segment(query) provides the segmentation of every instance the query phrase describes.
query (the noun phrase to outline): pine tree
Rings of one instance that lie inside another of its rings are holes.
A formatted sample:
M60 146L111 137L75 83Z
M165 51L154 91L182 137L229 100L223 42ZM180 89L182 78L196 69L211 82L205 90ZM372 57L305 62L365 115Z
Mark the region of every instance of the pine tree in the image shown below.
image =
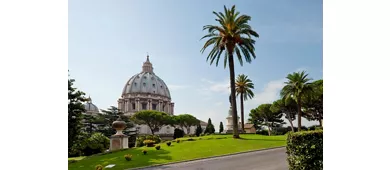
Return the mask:
M206 129L204 133L208 133L211 134L215 133L215 129L213 124L212 123L210 117L208 120L208 125L207 123Z
M68 154L71 154L73 146L81 142L80 140L80 136L82 131L82 113L86 111L82 102L86 102L86 98L84 97L85 93L81 91L77 90L77 88L73 87L72 87L75 80L73 79L68 79Z
M112 123L117 120L119 116L122 118L120 119L126 123L126 127L123 131L124 134L128 134L130 130L130 128L134 127L134 126L133 122L131 122L129 117L124 115L123 114L117 107L113 106L112 106L106 110L102 110L103 114L99 114L97 120L95 121L97 125L97 131L104 134L105 136L109 137L117 132L112 127Z
M224 123L220 122L219 133L222 133L224 131L223 124Z
M200 124L198 124L196 130L196 136L198 136L199 137L202 132L202 129Z

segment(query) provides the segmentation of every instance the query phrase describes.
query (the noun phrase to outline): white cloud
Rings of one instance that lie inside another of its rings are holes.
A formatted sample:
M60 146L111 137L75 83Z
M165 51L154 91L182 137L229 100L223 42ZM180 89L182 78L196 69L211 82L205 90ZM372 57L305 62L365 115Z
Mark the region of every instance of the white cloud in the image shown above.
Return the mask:
M282 79L271 81L268 83L266 85L262 91L258 93L255 93L255 97L250 100L247 101L249 107L249 105L255 107L256 107L261 104L267 103L271 103L276 100L279 99L280 90L282 89L284 85L285 80L284 78Z
M230 92L230 83L229 79L225 79L224 81L220 82L216 82L209 80L205 79L201 79L202 83L203 81L204 83L200 89L197 91L199 91L204 94L207 95L218 93L225 94L229 94Z
M188 88L190 86L182 85L167 85L170 90L180 90Z

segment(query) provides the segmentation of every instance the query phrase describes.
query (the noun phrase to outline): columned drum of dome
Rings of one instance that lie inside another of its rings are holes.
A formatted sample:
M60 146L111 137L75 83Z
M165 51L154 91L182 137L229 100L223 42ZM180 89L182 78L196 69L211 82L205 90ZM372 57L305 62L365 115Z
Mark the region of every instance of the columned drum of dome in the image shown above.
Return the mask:
M134 75L127 81L122 91L122 95L118 100L118 108L126 115L133 115L135 112L143 110L154 110L164 112L173 115L174 113L174 104L171 100L170 92L167 86L163 80L154 73L153 66L149 59L149 55L147 58L142 67L142 72Z

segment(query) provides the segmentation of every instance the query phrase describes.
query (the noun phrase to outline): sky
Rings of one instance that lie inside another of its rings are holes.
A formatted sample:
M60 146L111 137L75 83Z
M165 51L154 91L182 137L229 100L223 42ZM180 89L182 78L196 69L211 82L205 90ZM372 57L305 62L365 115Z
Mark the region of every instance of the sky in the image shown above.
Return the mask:
M153 66L155 74L164 80L170 91L172 100L175 104L175 115L188 113L206 122L210 117L215 127L219 127L221 120L225 126L229 108L229 70L224 68L221 64L217 67L206 62L208 49L202 54L200 50L206 41L200 38L207 33L201 29L206 25L217 25L213 11L223 12L223 6L231 7L236 4L236 10L243 14L253 17L249 23L260 36L256 38L255 51L257 57L250 63L244 63L242 67L235 59L235 74L245 74L252 80L255 86L253 99L244 102L244 114L247 121L250 110L257 107L261 104L270 103L280 98L279 93L289 73L305 70L309 73L309 77L315 80L322 79L323 75L323 18L322 0L301 0L297 1L285 0L272 1L268 0L248 0L244 1L220 0L209 1L205 0L193 1L166 0L162 1L138 0L120 0L114 1L92 0L69 0L68 11L68 65L70 78L75 79L75 87L87 94L100 109L106 109L110 106L117 106L117 102L128 79L142 70L142 65L148 53ZM303 119L302 124L307 126L318 125L318 121L312 122ZM237 100L237 110L240 115L239 99ZM298 125L295 120L294 126Z

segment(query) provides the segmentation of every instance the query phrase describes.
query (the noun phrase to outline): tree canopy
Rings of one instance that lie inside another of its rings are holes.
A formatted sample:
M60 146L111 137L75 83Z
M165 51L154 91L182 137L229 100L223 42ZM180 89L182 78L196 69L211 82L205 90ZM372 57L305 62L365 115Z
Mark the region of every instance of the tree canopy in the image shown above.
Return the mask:
M173 125L174 123L174 121L172 117L167 114L166 113L152 110L144 110L136 112L132 117L132 121L133 120L138 124L146 124L150 129L153 135L154 135L154 132L158 131L162 126L169 125Z
M199 120L195 117L189 114L180 114L182 115L178 115L174 117L176 124L179 125L182 129L182 131L184 126L187 130L187 134L191 133L190 132L190 127L193 126L197 125L199 122Z

